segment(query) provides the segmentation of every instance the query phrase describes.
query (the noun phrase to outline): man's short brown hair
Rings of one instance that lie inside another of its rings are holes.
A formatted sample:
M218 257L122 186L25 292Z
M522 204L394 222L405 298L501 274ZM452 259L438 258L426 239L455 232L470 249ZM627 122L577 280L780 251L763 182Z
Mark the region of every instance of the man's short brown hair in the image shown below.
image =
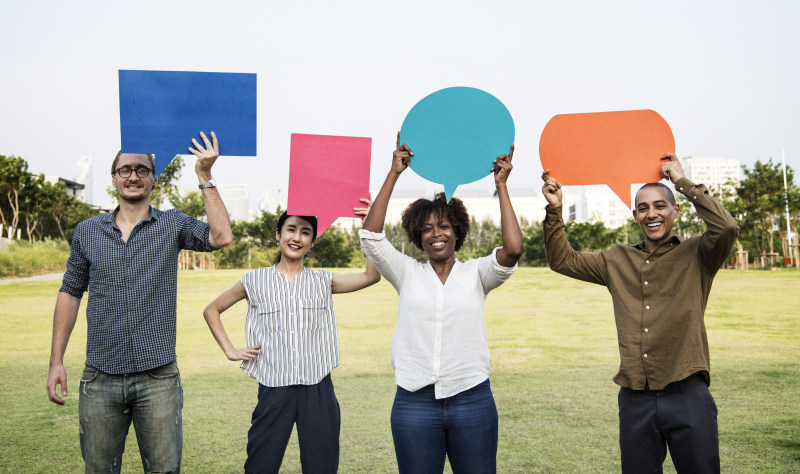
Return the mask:
M401 215L402 226L408 237L409 241L422 251L421 235L423 227L430 216L434 215L440 218L446 218L453 227L456 238L455 250L458 251L462 246L470 228L470 219L467 209L459 198L452 198L448 204L445 194L440 192L432 199L421 198L408 205Z

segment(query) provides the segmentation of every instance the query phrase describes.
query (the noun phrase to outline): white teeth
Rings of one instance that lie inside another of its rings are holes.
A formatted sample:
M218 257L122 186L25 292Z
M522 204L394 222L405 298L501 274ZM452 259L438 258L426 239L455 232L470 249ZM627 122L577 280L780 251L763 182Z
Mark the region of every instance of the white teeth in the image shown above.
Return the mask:
M445 246L445 243L443 242L436 242L431 244L431 246L435 248L441 248Z

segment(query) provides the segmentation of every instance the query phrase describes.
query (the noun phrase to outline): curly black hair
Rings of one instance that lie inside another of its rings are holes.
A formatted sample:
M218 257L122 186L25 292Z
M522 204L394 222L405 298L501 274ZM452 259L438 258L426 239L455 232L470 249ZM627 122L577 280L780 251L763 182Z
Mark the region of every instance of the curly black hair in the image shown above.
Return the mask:
M431 215L435 215L440 218L445 217L453 227L456 238L455 251L459 250L462 246L470 228L470 219L467 209L459 198L451 198L449 204L444 193L440 192L432 199L421 198L408 205L401 215L402 226L408 237L409 241L422 251L421 235L423 226Z

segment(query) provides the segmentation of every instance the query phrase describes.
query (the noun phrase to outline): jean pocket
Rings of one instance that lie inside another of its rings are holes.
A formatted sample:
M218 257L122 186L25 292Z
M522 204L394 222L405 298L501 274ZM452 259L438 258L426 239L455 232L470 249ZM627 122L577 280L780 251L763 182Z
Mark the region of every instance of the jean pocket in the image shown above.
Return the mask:
M159 379L164 379L177 377L179 374L177 363L173 361L173 362L164 365L147 371L147 374L151 377Z
M92 397L86 390L89 384L95 380L100 372L99 370L93 367L86 365L80 380L79 385L79 390L88 397Z

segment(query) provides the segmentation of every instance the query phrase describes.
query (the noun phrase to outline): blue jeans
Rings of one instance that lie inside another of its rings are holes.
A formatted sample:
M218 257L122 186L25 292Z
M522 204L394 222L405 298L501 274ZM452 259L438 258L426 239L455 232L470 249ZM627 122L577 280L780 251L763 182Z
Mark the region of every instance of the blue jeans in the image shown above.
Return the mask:
M117 375L107 374L87 365L81 378L79 392L80 441L86 473L103 472L119 473L127 435L132 420L136 433L144 472L179 473L182 453L182 415L183 395L177 363L174 362L143 372Z
M498 441L498 415L488 379L476 386L449 398L435 400L434 387L430 385L412 393L398 386L391 414L391 425L397 460L400 473L443 473L446 455L454 473L496 473L496 460Z

